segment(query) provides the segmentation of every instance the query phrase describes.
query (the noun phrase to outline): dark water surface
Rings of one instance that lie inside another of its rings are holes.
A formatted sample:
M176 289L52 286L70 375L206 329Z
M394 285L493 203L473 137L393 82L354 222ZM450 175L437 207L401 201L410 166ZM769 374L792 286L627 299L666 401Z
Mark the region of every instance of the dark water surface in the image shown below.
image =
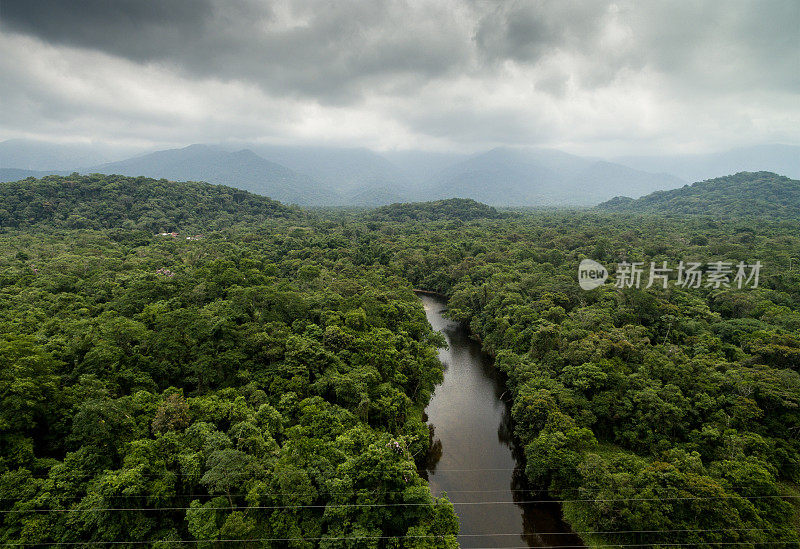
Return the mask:
M462 326L443 317L446 303L438 298L421 295L427 318L434 329L443 333L450 348L440 350L440 359L445 366L444 382L436 387L434 395L426 410L429 424L433 426L434 445L427 471L432 493L437 496L445 492L454 505L460 521L459 542L463 548L581 546L581 541L561 519L560 506L556 503L519 503L523 501L547 499L546 495L528 491L521 463L514 456L519 455L512 439L510 407L504 385L493 366L491 358L482 352L478 343L472 340Z

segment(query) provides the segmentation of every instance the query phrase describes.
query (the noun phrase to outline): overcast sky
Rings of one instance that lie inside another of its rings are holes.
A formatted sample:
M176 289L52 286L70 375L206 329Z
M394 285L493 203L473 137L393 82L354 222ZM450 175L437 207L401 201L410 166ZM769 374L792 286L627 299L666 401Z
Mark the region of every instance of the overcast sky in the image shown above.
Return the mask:
M549 146L581 154L610 155L721 150L732 146L765 143L800 144L800 1L755 1L571 2L566 0L518 2L440 0L435 2L196 0L90 0L84 1L0 0L0 139L20 137L69 141L91 140L165 147L199 142L242 141L329 144L386 149L478 150L499 145Z

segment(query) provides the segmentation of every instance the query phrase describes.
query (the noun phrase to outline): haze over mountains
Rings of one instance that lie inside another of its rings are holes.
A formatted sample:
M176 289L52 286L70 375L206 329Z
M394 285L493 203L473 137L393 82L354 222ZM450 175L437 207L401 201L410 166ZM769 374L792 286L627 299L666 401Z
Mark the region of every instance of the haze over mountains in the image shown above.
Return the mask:
M193 145L184 148L160 151L126 160L101 165L82 170L91 173L118 174L132 176L142 176L180 181L201 181L232 186L287 203L310 205L322 205L340 202L340 198L335 192L306 175L298 173L286 167L267 160L246 149L230 152L217 147L205 145Z
M22 140L0 141L0 181L11 181L33 176L79 172L143 176L181 181L204 181L232 186L288 203L310 206L333 205L376 206L399 202L454 198L469 198L496 206L593 206L616 196L641 197L654 191L678 188L691 181L743 171L769 170L794 177L800 176L800 147L771 145L707 155L650 157L628 157L614 161L577 156L551 149L519 148L499 148L475 155L418 151L395 151L379 153L363 148L346 148L244 144L236 146L201 145L151 152L127 158L121 155L131 152L106 146L64 145ZM115 154L122 160L93 163L96 159L111 160Z
M674 188L684 185L685 181L670 175L647 173L609 162L584 158L558 151L541 149L516 149L498 148L455 164L442 172L425 187L425 194L433 200L453 197L470 198L492 205L569 205L586 206L596 204L618 194L617 190L626 189L629 195L640 196L656 190Z
M146 151L141 148L126 146L117 146L100 143L54 143L25 139L11 139L0 142L0 169L11 168L38 171L69 171L81 167L96 165L126 158Z
M670 173L692 182L719 177L724 175L747 171L770 171L800 180L800 147L777 144L735 148L727 151L708 154L695 154L652 156L631 156L614 158L614 161L642 170Z

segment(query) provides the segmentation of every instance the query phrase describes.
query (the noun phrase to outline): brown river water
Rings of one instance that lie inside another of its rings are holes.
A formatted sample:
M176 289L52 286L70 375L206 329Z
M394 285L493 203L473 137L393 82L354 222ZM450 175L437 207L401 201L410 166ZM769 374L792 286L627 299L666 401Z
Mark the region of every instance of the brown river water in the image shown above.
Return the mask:
M446 302L436 297L420 295L428 319L432 327L446 337L448 348L440 350L439 357L445 367L443 383L437 386L433 397L426 410L429 425L433 426L433 446L429 460L427 474L432 493L436 496L446 493L460 519L459 544L465 548L584 547L583 543L561 519L560 505L556 502L536 503L522 503L526 501L548 499L546 494L530 490L525 480L521 453L513 441L508 395L502 379L493 366L492 360L469 335L463 326L444 317Z

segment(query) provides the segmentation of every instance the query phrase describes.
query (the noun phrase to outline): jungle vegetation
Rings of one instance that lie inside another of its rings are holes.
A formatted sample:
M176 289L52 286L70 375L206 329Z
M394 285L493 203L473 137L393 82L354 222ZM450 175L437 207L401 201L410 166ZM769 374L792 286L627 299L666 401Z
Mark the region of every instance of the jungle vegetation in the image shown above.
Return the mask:
M377 208L371 211L367 217L372 220L389 221L430 221L447 219L467 221L477 219L496 219L509 216L508 212L503 214L495 208L471 199L461 198L453 198L439 201L408 203L399 203Z
M242 222L257 223L276 218L301 218L300 212L268 198L230 187L205 183L191 183L114 175L80 175L76 173L69 176L47 176L40 179L30 178L16 182L0 184L0 228L23 228L35 226L72 229L139 229L150 233L156 231L195 230L219 228Z
M458 201L369 212L300 212L252 195L223 188L112 176L69 177L22 181L0 191L0 397L0 542L58 545L135 539L166 547L187 539L212 548L226 539L251 540L252 547L455 547L458 522L447 498L435 499L418 472L430 443L422 411L443 372L435 354L443 339L432 331L412 287L447 295L451 317L467 323L508 379L517 441L524 447L529 480L562 501L567 521L590 543L768 546L798 547L800 449L800 225L794 220L678 217L586 211L475 215L476 206ZM588 257L613 269L618 262L763 262L759 288L618 288L610 283L588 292L577 286L577 264ZM47 213L40 201L61 197L57 211ZM139 191L150 194L126 207L124 198ZM224 206L218 216L211 205L218 198ZM78 227L68 221L74 215L87 220Z
M598 209L610 211L666 214L673 215L704 215L719 218L764 217L786 219L797 219L800 208L800 181L768 172L743 172L733 175L702 181L671 190L655 192L635 200L627 197L617 197L598 206Z

